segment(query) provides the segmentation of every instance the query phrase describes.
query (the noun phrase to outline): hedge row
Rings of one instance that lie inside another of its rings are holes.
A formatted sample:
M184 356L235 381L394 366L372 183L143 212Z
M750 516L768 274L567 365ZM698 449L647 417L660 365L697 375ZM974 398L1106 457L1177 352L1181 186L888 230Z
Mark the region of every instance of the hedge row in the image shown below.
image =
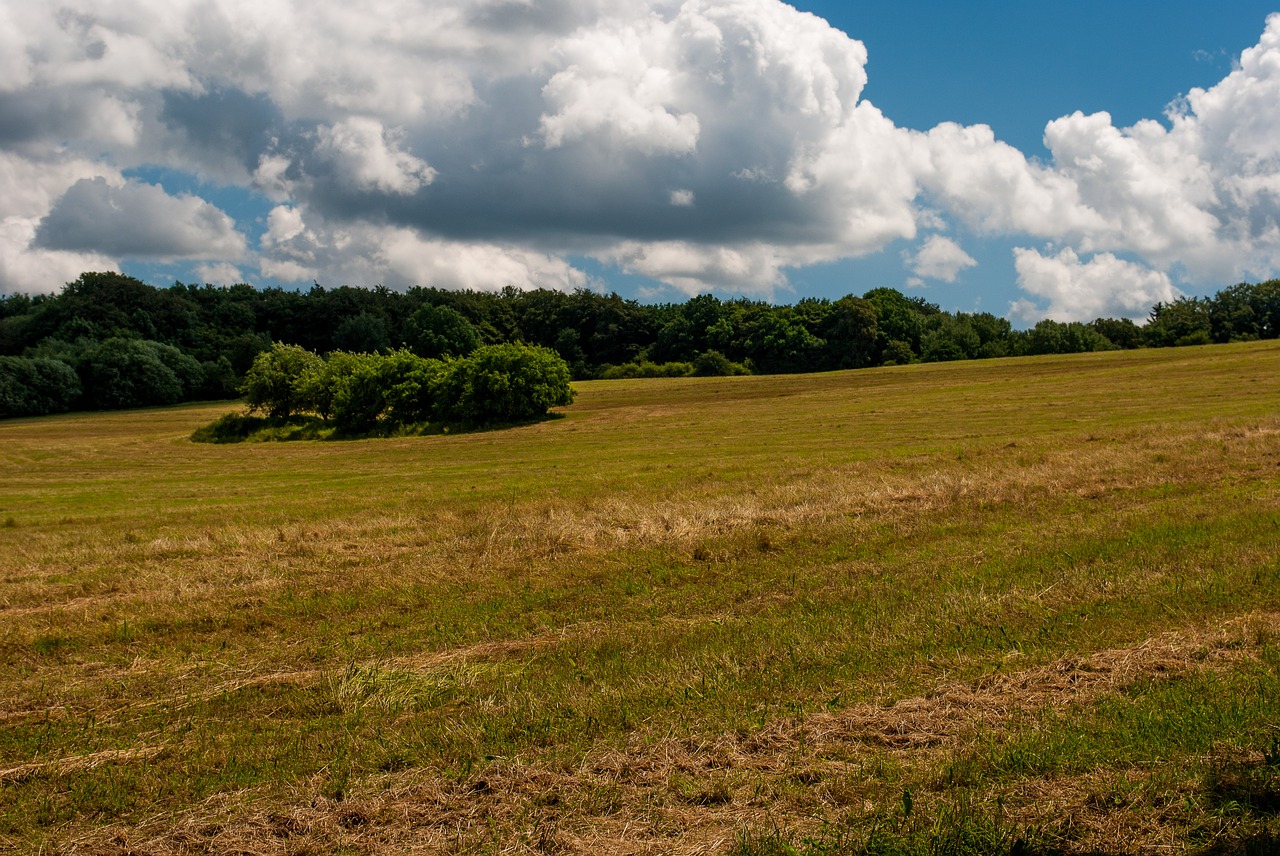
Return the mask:
M549 408L572 403L569 367L555 352L542 347L517 344L481 346L462 358L428 359L404 349L387 354L335 352L324 358L300 346L277 343L257 356L240 389L252 414L261 414L277 424L298 416L318 419L347 435L360 435L431 424L477 427L524 422L545 416ZM216 432L206 439L231 439Z

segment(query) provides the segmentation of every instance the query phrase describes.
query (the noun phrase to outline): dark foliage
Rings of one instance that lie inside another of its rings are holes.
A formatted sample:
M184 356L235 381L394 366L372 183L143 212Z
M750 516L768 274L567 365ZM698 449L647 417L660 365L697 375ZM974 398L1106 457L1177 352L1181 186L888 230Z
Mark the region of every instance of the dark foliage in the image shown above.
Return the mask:
M9 363L3 374L4 415L233 397L260 354L283 342L322 356L337 351L386 354L400 346L429 359L466 356L484 345L523 343L549 349L565 361L573 378L668 376L726 370L716 359L760 373L821 371L907 363L1278 338L1280 334L1280 281L1232 285L1210 298L1187 297L1154 306L1144 327L1125 319L1100 318L1088 324L1043 321L1027 332L1014 330L1007 320L987 313L945 312L924 300L884 287L834 300L805 299L790 307L701 295L680 304L641 305L612 294L505 289L497 293L418 288L401 293L382 288L314 287L306 291L184 285L156 288L118 273L83 273L57 296L0 295L0 357L58 361L75 371L81 388L65 383L66 371L45 366L38 377L27 364ZM412 407L402 394L398 407Z

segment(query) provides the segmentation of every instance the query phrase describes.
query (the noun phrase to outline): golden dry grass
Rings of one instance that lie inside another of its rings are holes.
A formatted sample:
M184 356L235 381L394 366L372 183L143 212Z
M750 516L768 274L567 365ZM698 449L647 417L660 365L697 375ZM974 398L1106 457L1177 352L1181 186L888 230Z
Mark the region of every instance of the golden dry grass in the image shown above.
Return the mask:
M114 852L726 852L745 828L815 833L841 818L888 816L909 787L921 816L936 816L958 793L1079 851L1178 852L1275 828L1265 811L1225 809L1205 781L1252 774L1269 740L1280 578L1280 349L1271 344L905 368L819 376L585 383L565 418L507 432L358 442L197 446L184 437L224 408L205 406L0 423L0 840L17 851ZM1147 744L1126 736L1125 715L1153 701L1185 718L1188 737ZM1223 686L1247 700L1235 712L1191 703L1201 686Z

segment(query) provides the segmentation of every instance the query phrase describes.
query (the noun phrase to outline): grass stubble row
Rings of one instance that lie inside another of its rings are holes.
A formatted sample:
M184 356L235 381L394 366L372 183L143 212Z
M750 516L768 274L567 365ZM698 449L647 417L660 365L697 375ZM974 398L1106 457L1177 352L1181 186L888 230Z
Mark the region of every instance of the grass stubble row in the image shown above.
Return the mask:
M503 432L370 441L202 446L185 439L226 404L0 423L0 850L73 853L610 852L626 853L840 852L841 842L889 841L924 852L948 836L1020 834L1046 852L1250 852L1280 836L1280 347L1258 344L910 367L810 376L587 382L562 418Z

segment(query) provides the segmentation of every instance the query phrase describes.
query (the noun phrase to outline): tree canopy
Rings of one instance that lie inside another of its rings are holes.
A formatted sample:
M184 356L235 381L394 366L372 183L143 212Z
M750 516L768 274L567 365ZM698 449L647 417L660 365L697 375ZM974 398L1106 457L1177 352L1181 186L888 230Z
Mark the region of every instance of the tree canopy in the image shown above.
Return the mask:
M519 343L539 347L562 358L572 378L669 376L742 371L769 373L821 371L906 363L1277 338L1280 334L1280 281L1235 284L1210 297L1186 297L1154 306L1145 326L1125 319L1100 318L1088 323L1044 321L1024 331L989 313L951 312L887 287L834 300L806 299L790 306L701 294L682 303L640 304L609 293L505 289L495 293L418 287L404 292L346 286L299 291L181 284L159 289L122 274L90 272L67 284L59 295L0 295L0 417L83 408L115 408L234 397L260 355L287 344L320 357L337 352L387 355L402 350L421 358L441 360L468 356L485 347ZM50 359L73 371L49 367Z

